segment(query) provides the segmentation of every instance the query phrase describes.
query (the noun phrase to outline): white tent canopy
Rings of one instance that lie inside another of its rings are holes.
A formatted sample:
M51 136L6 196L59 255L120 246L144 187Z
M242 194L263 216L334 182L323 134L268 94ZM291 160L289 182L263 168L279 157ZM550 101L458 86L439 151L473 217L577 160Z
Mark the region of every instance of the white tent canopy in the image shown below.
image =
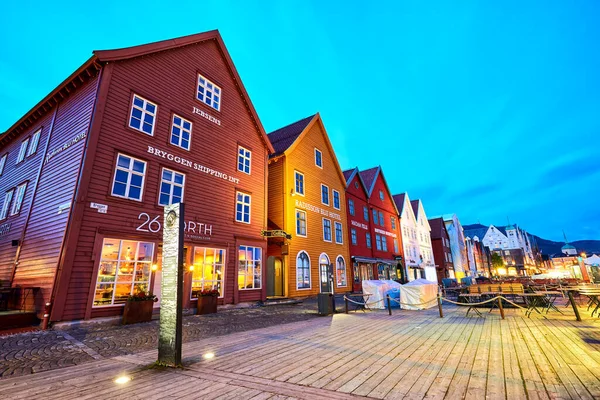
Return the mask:
M387 308L386 298L386 294L391 291L396 291L400 289L402 285L394 281L390 280L362 280L362 286L363 294L369 294L368 301L370 308L375 309L383 309Z
M437 303L434 300L436 299L438 292L438 287L437 283L429 281L425 279L417 279L401 286L400 293L400 300L402 309L419 310L435 307Z
M590 257L584 259L584 263L587 265L594 266L600 266L600 256L594 254Z

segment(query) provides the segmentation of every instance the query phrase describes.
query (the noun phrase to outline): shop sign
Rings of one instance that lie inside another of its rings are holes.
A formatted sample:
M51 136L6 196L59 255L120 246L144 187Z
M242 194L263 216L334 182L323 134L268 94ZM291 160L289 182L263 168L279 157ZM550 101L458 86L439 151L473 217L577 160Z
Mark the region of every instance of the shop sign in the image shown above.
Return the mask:
M87 137L87 132L82 132L66 142L63 145L56 148L51 151L47 154L45 159L44 164L49 163L50 159L71 147L72 146Z
M352 226L355 226L363 229L368 230L368 226L365 224L357 222L357 221L352 220L350 221Z
M69 200L69 202L62 204L58 206L58 214L62 214L62 213L67 210L71 207L71 203Z
M107 213L108 205L92 202L90 204L90 208L93 208L98 210L98 213L102 213L105 214Z
M319 213L324 216L339 220L341 221L341 217L340 214L334 213L330 211L310 204L296 199L295 203L296 207L298 207L317 213Z
M148 146L147 152L154 155L168 160L192 169L202 172L206 174L230 183L238 184L240 182L239 178L232 176L197 163L175 155L166 151L161 150L152 146Z
M398 236L394 233L390 232L375 228L374 231L377 233L388 236L395 238Z
M206 119L215 124L220 126L221 125L221 121L218 119L210 115L202 110L197 108L198 107L193 107L193 113L198 115Z
M6 223L1 225L0 226L0 236L2 236L10 232L11 224L12 223Z
M194 221L184 221L184 234L186 238L201 240L210 240L212 235L213 225L211 225ZM160 220L162 216L158 215L153 218L147 213L144 212L139 214L138 219L142 223L137 226L136 230L142 232L158 233L163 229Z

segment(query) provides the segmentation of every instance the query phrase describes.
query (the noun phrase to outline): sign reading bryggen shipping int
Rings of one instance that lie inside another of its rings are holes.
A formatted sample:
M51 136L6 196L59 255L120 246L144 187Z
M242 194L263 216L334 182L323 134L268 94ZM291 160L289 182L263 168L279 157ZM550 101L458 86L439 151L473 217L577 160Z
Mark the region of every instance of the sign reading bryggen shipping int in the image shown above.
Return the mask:
M341 217L340 214L334 213L330 211L310 204L296 199L295 203L296 207L299 207L316 213L320 213L322 215L327 216L331 218L336 219L341 221Z
M234 177L213 169L197 163L175 155L166 151L161 150L152 146L148 146L147 152L149 153L168 160L173 161L186 167L191 168L215 177L223 180L228 182L237 184L240 182L239 178Z

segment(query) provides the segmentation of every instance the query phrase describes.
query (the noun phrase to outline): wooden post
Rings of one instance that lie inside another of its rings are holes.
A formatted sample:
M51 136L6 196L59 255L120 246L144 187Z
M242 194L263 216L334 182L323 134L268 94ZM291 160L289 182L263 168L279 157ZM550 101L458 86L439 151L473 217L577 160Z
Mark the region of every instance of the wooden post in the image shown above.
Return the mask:
M345 313L348 314L348 300L346 296L344 296L345 304Z
M502 297L500 296L498 296L498 307L500 311L501 317L503 319L505 319L505 315L502 303Z
M392 313L390 297L389 295L385 296L387 297L387 302L389 314L391 317Z
M569 299L570 302L574 311L576 318L577 321L581 321L581 318L579 313L578 308L576 304L573 296L573 292L570 290L567 291L567 292Z
M442 318L444 317L443 313L442 304L442 298L440 294L438 292L438 305L440 318Z

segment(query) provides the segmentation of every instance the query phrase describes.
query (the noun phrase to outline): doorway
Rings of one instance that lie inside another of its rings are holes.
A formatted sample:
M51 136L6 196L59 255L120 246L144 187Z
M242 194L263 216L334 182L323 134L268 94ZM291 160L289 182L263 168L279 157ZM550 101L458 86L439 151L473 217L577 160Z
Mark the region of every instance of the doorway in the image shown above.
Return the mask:
M269 256L267 260L267 297L284 297L284 279L283 262L280 257Z
M334 277L333 274L333 264L331 264L329 258L326 254L322 254L319 259L320 285L320 293L334 293L333 284Z

